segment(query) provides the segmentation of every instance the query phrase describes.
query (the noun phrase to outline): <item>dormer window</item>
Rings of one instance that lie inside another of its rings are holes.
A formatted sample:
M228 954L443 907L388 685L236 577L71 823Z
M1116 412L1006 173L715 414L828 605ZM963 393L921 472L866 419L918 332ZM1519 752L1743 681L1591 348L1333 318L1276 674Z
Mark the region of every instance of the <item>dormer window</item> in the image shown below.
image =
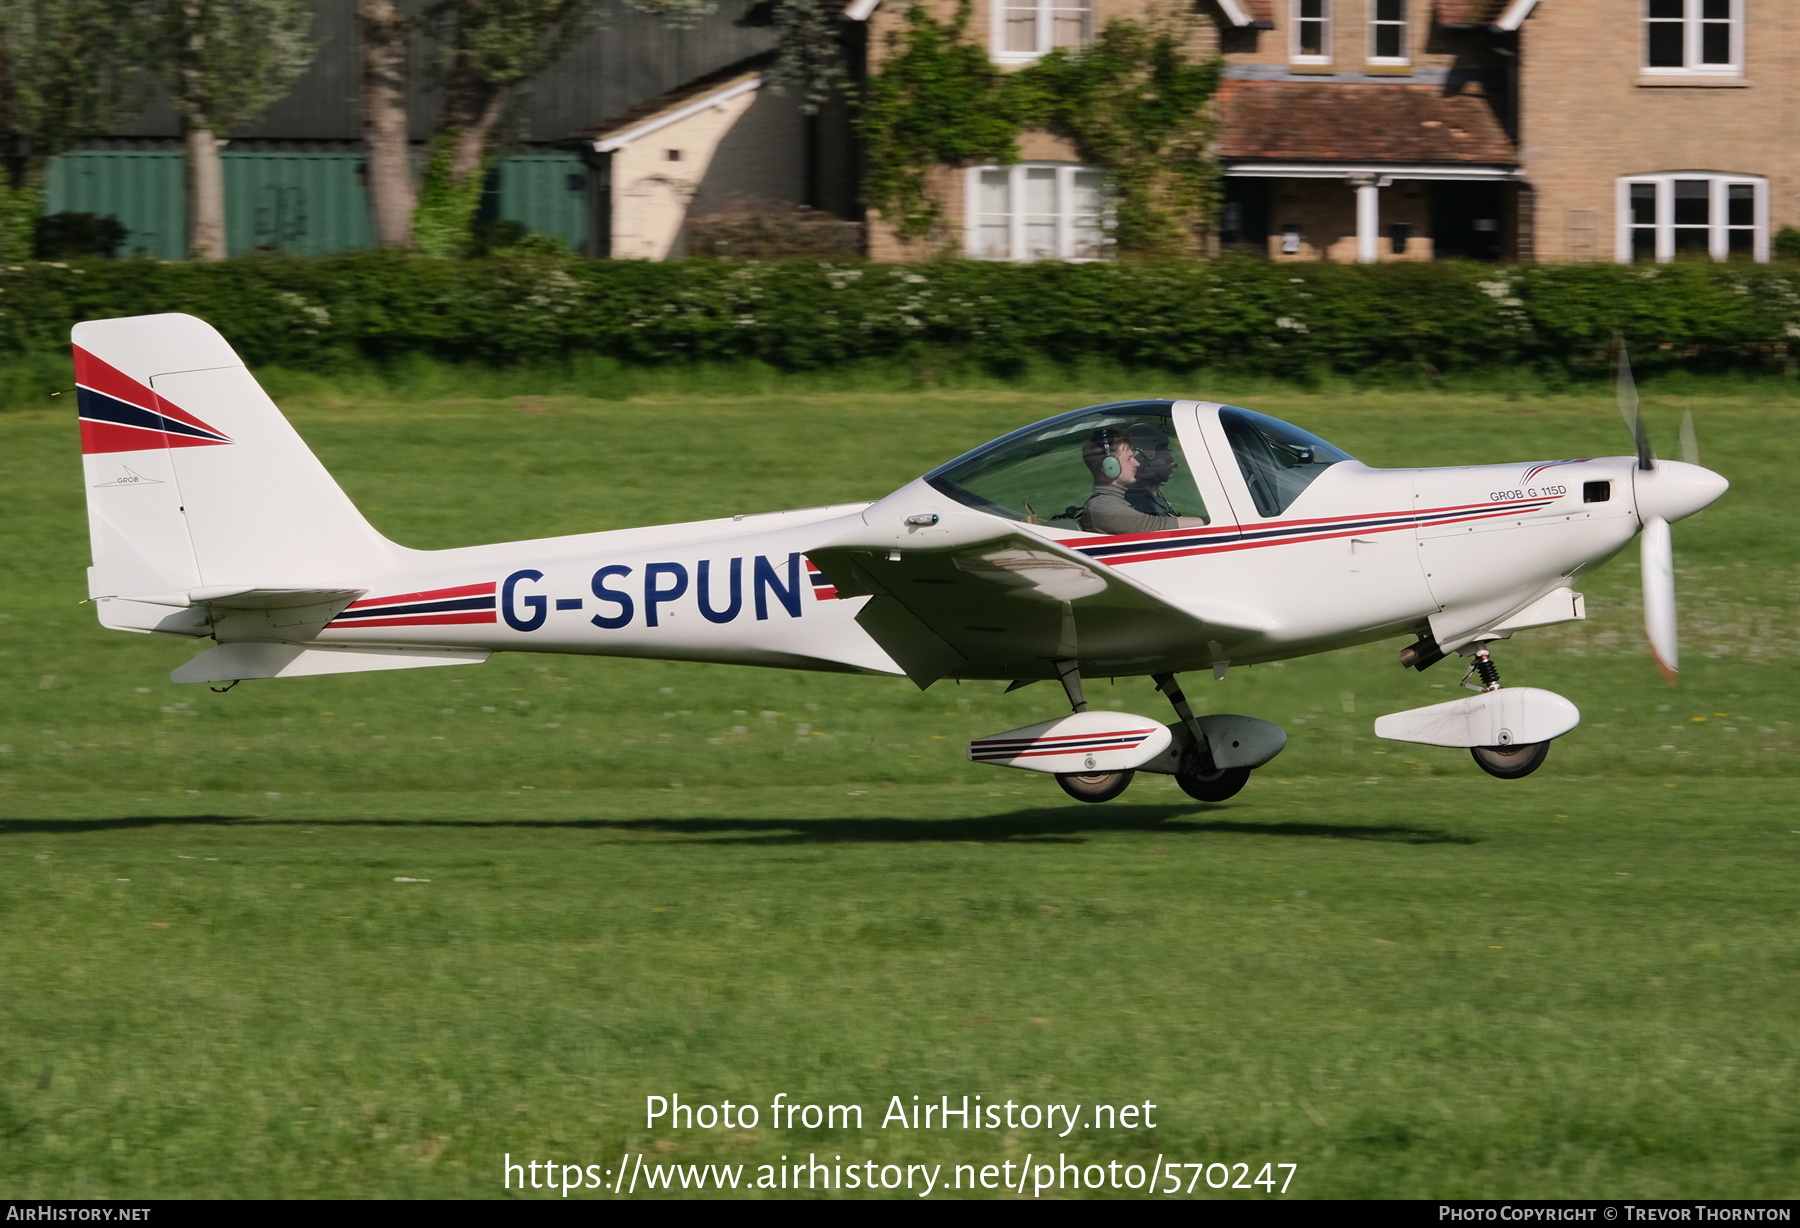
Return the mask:
M1369 63L1376 65L1404 66L1410 63L1407 42L1407 0L1372 0L1369 35L1370 41Z
M992 58L999 63L1033 63L1055 47L1079 48L1092 43L1092 0L997 0L993 7Z
M1331 0L1292 0L1292 42L1290 56L1291 62L1298 64L1330 64L1333 58L1331 52Z
M1743 71L1743 0L1644 0L1644 73L1652 75L1693 74L1736 75Z

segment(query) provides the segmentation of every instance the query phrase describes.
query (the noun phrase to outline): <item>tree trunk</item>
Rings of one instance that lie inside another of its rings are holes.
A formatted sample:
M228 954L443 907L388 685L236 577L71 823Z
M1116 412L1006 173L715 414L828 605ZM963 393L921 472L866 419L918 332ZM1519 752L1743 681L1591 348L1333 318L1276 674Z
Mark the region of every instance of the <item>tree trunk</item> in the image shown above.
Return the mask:
M411 249L413 221L417 200L412 174L406 92L406 58L413 23L402 16L393 0L356 0L362 70L362 102L364 139L367 152L367 177L377 243L384 248Z
M508 88L468 79L467 75L453 71L447 86L439 124L440 133L452 134L449 169L452 182L459 187L467 186L471 176L482 173L486 169L492 139L504 115L510 92Z
M187 127L184 134L187 192L189 253L191 258L201 260L224 260L227 255L223 178L218 139L210 128Z

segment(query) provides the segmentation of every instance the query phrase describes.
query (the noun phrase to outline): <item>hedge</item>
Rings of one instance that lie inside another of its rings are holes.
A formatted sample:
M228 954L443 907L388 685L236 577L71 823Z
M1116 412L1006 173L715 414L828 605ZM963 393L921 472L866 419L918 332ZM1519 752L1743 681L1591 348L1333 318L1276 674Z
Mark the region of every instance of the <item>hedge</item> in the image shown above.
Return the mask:
M66 345L70 325L82 319L168 311L185 311L213 322L250 362L321 371L414 355L503 366L599 355L632 365L757 360L788 371L824 371L861 360L944 354L1000 371L1042 359L1073 363L1094 359L1162 370L1210 369L1292 378L1318 374L1459 373L1522 367L1578 378L1602 374L1615 329L1625 334L1638 370L1794 369L1789 347L1800 343L1800 264L1557 265L1506 267L1455 262L1348 266L1251 261L1002 264L959 260L903 265L818 260L658 263L550 258L452 261L362 254L314 259L252 258L213 264L104 260L0 266L0 354L42 355Z

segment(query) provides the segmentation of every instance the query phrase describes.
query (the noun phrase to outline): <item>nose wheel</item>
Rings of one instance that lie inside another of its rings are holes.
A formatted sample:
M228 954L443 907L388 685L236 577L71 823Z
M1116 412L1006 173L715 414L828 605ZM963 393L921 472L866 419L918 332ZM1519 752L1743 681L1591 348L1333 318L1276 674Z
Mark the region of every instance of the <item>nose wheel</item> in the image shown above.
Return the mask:
M1518 779L1532 774L1547 758L1549 741L1493 746L1470 747L1472 758L1484 772L1499 779ZM1462 681L1464 686L1485 692L1498 691L1501 687L1498 668L1487 648L1476 649L1469 669ZM1470 686L1469 680L1472 675L1480 677L1480 687Z

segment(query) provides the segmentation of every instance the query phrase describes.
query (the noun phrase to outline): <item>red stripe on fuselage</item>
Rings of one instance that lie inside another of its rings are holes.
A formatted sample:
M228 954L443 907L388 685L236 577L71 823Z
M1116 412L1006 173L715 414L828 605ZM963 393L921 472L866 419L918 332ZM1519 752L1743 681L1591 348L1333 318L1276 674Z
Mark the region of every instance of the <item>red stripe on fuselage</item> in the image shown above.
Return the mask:
M420 615L382 619L362 619L341 623L333 622L326 630L345 630L375 627L404 627L472 624L494 624L497 620L496 612L490 611L467 611L433 615Z
M497 588L496 582L486 582L436 590L432 590L389 596L362 599L351 604L347 609L357 609L389 605L408 604L423 601L492 594ZM358 625L371 625L364 622Z
M1540 497L1503 503L1488 501L1420 509L1362 513L1324 517L1270 521L1241 525L1227 524L1194 528L1181 528L1140 533L1059 539L1059 544L1079 550L1103 546L1128 544L1138 542L1149 543L1174 538L1186 539L1305 527L1311 525L1326 525L1406 518L1408 522L1392 527L1409 528L1419 519L1450 512L1490 509L1494 511L1533 510L1554 500Z
M1114 565L1176 558L1416 529L1423 518L1439 513L1477 508L1485 509L1475 514L1430 521L1430 528L1535 512L1556 501L1552 499L1508 504L1469 504L1415 513L1394 513L1269 523L1250 527L1248 531L1257 532L1313 524L1326 525L1353 522L1352 527L1335 530L1270 537L1131 554L1097 557L1094 561ZM1408 518L1389 525L1369 525L1366 521L1382 519L1386 515ZM1195 534L1171 531L1158 535L1163 538L1176 537L1190 539Z

